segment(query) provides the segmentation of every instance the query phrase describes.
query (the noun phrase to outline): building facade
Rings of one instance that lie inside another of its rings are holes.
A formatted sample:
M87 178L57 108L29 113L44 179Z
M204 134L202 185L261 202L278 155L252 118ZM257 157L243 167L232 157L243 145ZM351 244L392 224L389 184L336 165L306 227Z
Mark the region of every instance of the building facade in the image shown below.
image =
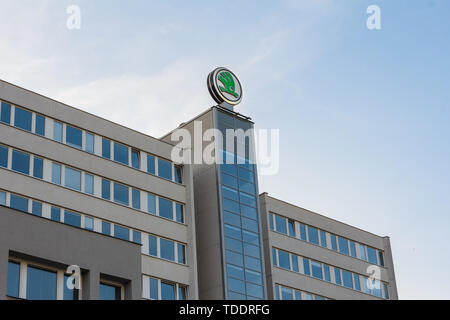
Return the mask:
M186 148L192 153L189 161L173 163L172 151L183 151L172 138L173 131L160 139L154 138L0 80L0 299L147 299L151 300L222 299L398 299L389 240L272 198L265 193L259 195L257 167L254 161L254 137L252 132L242 140L232 135L233 147L228 149L229 131L253 129L252 119L235 112L229 104L215 106L179 127L193 136L203 137L209 130L216 129L210 138ZM203 154L211 145L211 140L223 161L208 163L194 159L198 149ZM370 266L380 272L379 286L365 285ZM80 284L71 289L74 269Z

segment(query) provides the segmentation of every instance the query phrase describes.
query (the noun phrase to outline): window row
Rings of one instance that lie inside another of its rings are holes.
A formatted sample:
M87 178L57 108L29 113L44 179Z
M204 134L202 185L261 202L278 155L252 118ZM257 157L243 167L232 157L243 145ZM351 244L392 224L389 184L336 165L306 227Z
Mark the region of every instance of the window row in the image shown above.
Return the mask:
M131 241L142 245L141 250L142 254L150 255L175 262L181 264L186 264L186 246L182 243L152 235L110 222L75 212L38 201L26 198L15 194L0 190L0 204L11 208L75 227L97 232L124 240Z
M35 134L39 135L90 153L109 159L162 178L178 183L182 183L182 171L181 166L175 165L171 162L122 144L94 134L85 130L52 119L5 102L1 102L0 107L0 121Z
M89 173L78 170L62 164L28 154L24 152L13 149L0 145L0 166L15 171L78 191L92 195L154 215L158 216L184 224L184 205L129 186L93 175Z
M143 298L153 300L187 300L187 287L183 285L176 283L144 275L143 278Z
M274 292L275 300L328 300L330 299L324 297L312 294L307 292L276 284L275 283Z
M272 258L274 266L285 269L328 282L351 289L373 295L382 298L389 299L388 288L386 283L378 280L372 280L367 277L320 262L304 257L299 256L276 248L272 248Z
M321 246L342 254L366 261L372 264L384 266L384 258L383 251L365 245L325 231L279 215L271 213L269 213L269 226L271 231L275 231L310 243L316 245Z

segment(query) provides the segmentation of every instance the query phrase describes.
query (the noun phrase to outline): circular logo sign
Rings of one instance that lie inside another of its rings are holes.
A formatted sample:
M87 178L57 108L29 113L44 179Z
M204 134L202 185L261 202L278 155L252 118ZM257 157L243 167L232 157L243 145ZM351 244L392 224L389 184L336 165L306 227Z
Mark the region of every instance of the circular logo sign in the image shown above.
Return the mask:
M236 105L240 103L242 98L242 88L240 83L238 79L234 73L229 70L225 68L220 67L212 71L208 76L207 82L209 91L214 100L219 104L223 103L227 103L231 105Z

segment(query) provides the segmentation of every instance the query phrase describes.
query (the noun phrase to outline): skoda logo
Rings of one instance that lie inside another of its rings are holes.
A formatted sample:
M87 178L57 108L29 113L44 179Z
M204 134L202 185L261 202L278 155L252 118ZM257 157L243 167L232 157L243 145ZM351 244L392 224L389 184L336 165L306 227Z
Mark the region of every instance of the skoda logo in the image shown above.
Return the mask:
M225 68L220 67L212 71L208 76L207 82L209 91L214 100L219 104L226 103L231 105L235 105L239 104L242 98L242 88L240 83L238 79L234 73L229 70Z

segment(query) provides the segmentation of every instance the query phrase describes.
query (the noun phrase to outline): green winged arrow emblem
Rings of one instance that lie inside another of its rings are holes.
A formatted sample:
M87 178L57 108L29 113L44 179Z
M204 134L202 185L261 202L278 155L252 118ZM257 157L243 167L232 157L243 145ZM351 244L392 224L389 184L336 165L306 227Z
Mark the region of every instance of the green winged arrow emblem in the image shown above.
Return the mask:
M219 86L220 91L231 94L232 95L237 98L238 98L239 95L235 92L235 84L234 80L232 76L229 71L225 71L220 73L218 79L223 85L223 87Z

